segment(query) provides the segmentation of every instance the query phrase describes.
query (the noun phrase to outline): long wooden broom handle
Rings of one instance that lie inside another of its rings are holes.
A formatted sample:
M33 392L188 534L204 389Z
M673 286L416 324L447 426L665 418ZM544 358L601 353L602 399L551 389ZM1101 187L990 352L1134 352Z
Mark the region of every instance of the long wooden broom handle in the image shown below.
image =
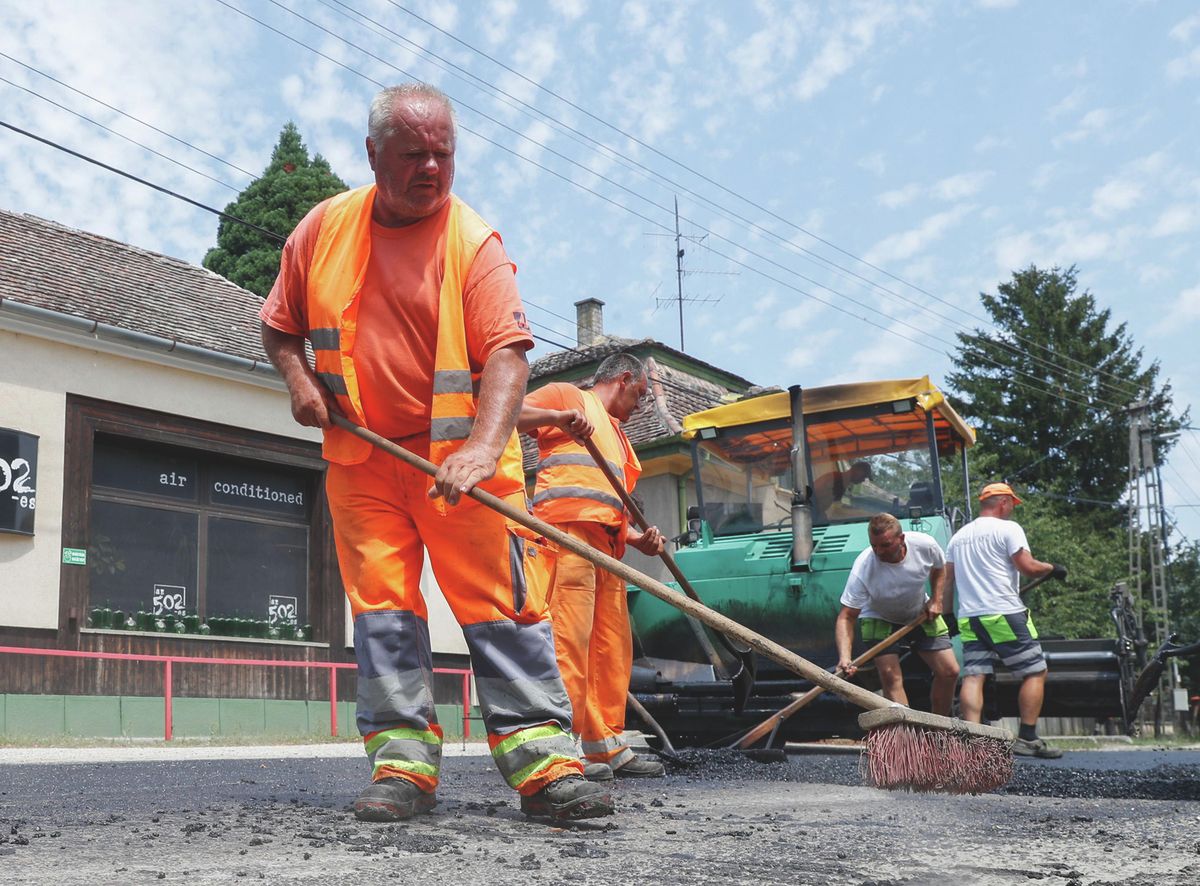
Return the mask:
M796 698L786 706L770 716L747 732L737 743L738 748L748 747L791 716L827 691L825 687L818 685ZM851 664L856 667L866 663L924 623L927 619L922 615L908 623L853 659Z
M833 675L775 642L692 600L654 579L572 537L551 525L481 489L473 488L467 495L516 523L538 533L674 607L694 617L714 630L737 639L789 670L842 696L867 711L893 706L886 699ZM425 459L337 414L329 416L333 423L430 476L436 476L437 466Z
M589 454L606 477L639 528L644 532L649 528L649 523L621 481L606 460L593 440L589 437L581 440ZM664 546L659 556L687 596L695 601L700 602L699 596L679 567L677 563Z

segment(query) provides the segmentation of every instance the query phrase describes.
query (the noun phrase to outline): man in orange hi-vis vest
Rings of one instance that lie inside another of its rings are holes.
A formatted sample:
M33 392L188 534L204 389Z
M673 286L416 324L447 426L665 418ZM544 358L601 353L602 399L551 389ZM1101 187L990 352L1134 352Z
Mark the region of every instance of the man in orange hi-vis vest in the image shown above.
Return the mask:
M264 347L289 387L293 415L300 424L323 428L327 494L342 577L353 615L358 678L357 722L372 769L372 782L353 803L358 819L381 821L403 820L435 806L443 740L431 693L433 674L426 606L419 586L424 554L467 639L492 756L501 775L519 794L526 815L559 820L612 814L610 794L586 780L572 739L569 701L555 659L551 627L542 591L526 583L539 548L503 517L464 495L476 485L520 507L524 500L520 448L514 429L529 372L525 352L533 344L508 260L498 234L452 193L456 126L447 96L420 83L380 91L370 107L366 148L376 184L337 195L314 208L293 232L283 251L280 275L261 313ZM431 488L427 476L330 423L336 411L440 465ZM306 359L305 339L313 348L315 368Z
M596 370L590 391L566 383L551 383L525 396L517 429L536 438L539 450L533 513L576 538L619 559L627 544L652 557L663 551L664 539L655 526L642 533L632 526L621 499L578 438L591 438L611 469L631 493L642 468L620 424L627 421L648 389L646 369L634 355L622 353L607 357ZM663 763L635 755L622 738L632 667L632 639L624 581L571 552L563 549L549 563L548 595L558 661L574 713L574 725L588 764L585 775L594 782L620 777L663 777Z

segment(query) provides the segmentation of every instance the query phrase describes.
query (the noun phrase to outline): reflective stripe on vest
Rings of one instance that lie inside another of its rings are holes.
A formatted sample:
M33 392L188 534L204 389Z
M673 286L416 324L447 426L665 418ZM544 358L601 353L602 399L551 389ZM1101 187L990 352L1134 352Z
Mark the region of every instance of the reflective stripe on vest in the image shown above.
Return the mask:
M564 453L550 456L538 462L536 469L539 472L547 468L559 465L573 465L594 468L596 465L590 454L576 454ZM610 460L604 459L610 470L620 480L624 481L624 469Z
M625 521L624 505L607 478L583 445L564 432L554 430L538 436L539 452L535 490L532 502L534 514L555 525L570 522L592 522L608 526L622 526ZM592 439L605 461L628 491L632 491L641 467L627 439L594 391L581 391L584 413L594 428Z
M558 499L583 499L598 502L620 512L623 507L623 502L615 495L602 492L585 487L560 486L541 491L536 493L532 500L534 506Z
M371 214L376 188L371 185L337 195L327 202L308 272L307 310L318 378L333 392L342 411L355 422L366 425L353 360L359 297L369 262L371 245ZM430 421L430 460L438 464L461 446L473 427L479 379L470 373L461 293L478 248L495 232L469 207L452 194L446 229L443 270L438 307L438 325ZM478 485L493 494L506 495L524 488L519 442L515 430L509 437L494 476ZM356 465L371 455L371 444L337 427L325 428L323 454L330 462Z

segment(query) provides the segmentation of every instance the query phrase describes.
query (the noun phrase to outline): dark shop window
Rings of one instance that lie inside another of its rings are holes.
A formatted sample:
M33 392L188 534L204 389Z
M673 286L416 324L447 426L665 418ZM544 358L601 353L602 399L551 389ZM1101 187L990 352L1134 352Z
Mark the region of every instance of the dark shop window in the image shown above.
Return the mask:
M90 511L88 515L88 617L92 627L188 634L209 634L274 639L311 639L309 585L313 498L319 476L317 472L99 432L94 437Z

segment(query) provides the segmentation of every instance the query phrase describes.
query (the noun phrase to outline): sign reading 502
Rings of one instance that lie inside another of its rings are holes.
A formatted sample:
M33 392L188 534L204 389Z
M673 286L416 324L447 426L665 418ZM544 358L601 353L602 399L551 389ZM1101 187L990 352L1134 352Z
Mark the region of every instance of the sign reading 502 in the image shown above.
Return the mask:
M37 436L16 430L0 428L0 531L33 535L36 504Z

